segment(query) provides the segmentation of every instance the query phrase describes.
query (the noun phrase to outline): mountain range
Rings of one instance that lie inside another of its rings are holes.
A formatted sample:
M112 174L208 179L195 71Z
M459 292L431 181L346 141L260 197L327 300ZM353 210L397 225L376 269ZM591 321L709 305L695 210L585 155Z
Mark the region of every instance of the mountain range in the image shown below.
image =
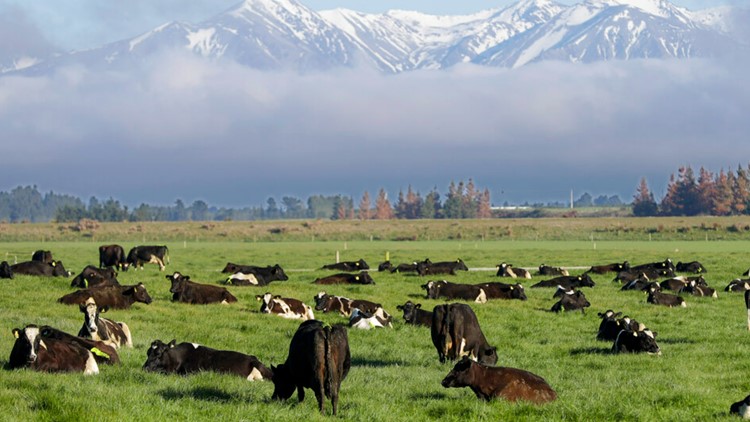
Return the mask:
M82 65L96 70L126 69L144 62L154 55L175 49L189 51L210 60L230 60L249 67L263 70L292 69L303 72L341 67L370 66L386 73L396 73L419 69L445 69L463 63L512 68L547 60L587 63L610 60L703 58L720 56L748 49L747 41L734 33L736 9L728 6L700 11L691 11L674 5L666 0L585 0L575 5L565 5L549 0L521 0L505 8L488 10L469 15L453 16L437 16L395 9L382 14L369 14L343 9L316 12L295 0L246 0L240 4L201 23L170 22L138 36L87 50L54 55L50 57L0 57L0 69L4 73L44 74L64 65Z

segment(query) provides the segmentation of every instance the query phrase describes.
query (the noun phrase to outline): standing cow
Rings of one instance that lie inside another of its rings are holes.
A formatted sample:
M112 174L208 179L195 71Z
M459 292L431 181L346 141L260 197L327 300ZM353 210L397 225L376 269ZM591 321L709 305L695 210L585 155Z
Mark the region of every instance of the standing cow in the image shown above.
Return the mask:
M121 245L113 244L111 245L103 245L99 247L99 268L114 267L119 270L127 272L128 266L124 249Z
M342 381L347 377L351 364L351 359L347 332L344 327L337 325L332 327L317 320L310 320L302 323L291 340L288 357L284 363L276 367L272 366L274 389L272 399L281 400L289 399L296 388L300 403L304 400L304 388L309 388L313 390L317 400L320 412L324 415L324 396L331 399L333 415L337 414L339 390Z
M463 356L468 356L472 359L484 364L493 365L497 362L496 348L489 345L480 327L476 316L469 305L457 303L438 305L434 307L431 331L431 336L433 343L437 350L441 364L447 360L455 360Z
M144 263L150 263L157 264L162 272L165 268L165 258L168 264L169 262L169 252L167 246L136 246L131 249L128 254L126 260L126 264L137 269L139 267L143 270Z

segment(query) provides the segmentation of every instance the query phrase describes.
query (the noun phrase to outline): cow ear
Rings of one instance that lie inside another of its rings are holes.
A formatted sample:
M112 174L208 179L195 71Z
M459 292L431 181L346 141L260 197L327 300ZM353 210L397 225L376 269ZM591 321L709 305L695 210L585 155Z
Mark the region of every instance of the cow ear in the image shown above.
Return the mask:
M652 334L654 338L658 335L658 332L656 332L652 331Z
M103 307L99 307L99 312L102 313L106 313L108 311L109 307L107 306L101 306Z
M18 339L20 335L20 329L16 328L15 327L12 331L13 334L16 339Z
M186 276L188 275L181 277L185 280L190 280L190 276Z
M168 344L168 345L170 348L174 348L176 343L176 339L171 340Z
M262 300L263 296L259 295L257 295L255 296L257 301L258 301Z
M416 304L415 307L415 309L417 309L421 308L422 305L420 304Z

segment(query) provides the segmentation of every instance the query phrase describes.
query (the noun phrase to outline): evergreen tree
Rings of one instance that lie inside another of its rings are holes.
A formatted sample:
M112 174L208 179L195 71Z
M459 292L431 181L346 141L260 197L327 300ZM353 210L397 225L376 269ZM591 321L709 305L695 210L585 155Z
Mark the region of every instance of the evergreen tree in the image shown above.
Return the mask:
M640 217L647 216L655 216L657 213L657 204L654 199L653 195L650 191L645 177L642 178L634 196L633 207L633 214Z
M463 184L461 183L458 188L453 180L451 181L446 199L442 209L442 216L445 218L453 219L461 217L462 193Z
M699 173L697 185L699 214L712 214L714 207L714 201L717 195L717 189L714 175L703 167L701 167Z
M472 179L470 178L463 191L461 202L461 218L476 218L478 206L478 194L476 188Z
M431 219L439 218L440 210L440 196L435 187L431 192L427 194L422 204L420 211L420 218Z
M396 204L394 208L394 214L395 218L400 219L407 219L407 207L406 200L404 194L402 190L400 190Z

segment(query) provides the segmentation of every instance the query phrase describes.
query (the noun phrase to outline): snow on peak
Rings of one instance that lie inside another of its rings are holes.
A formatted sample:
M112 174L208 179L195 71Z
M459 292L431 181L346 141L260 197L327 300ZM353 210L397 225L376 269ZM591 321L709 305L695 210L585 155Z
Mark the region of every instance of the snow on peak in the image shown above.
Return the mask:
M464 15L432 15L414 11L398 10L390 10L386 12L387 16L419 26L425 27L446 28L471 22L488 19L498 11L497 9L489 9L472 14Z
M627 6L639 9L647 13L652 15L666 17L672 15L676 8L666 0L589 0L589 2L605 7L608 6Z

